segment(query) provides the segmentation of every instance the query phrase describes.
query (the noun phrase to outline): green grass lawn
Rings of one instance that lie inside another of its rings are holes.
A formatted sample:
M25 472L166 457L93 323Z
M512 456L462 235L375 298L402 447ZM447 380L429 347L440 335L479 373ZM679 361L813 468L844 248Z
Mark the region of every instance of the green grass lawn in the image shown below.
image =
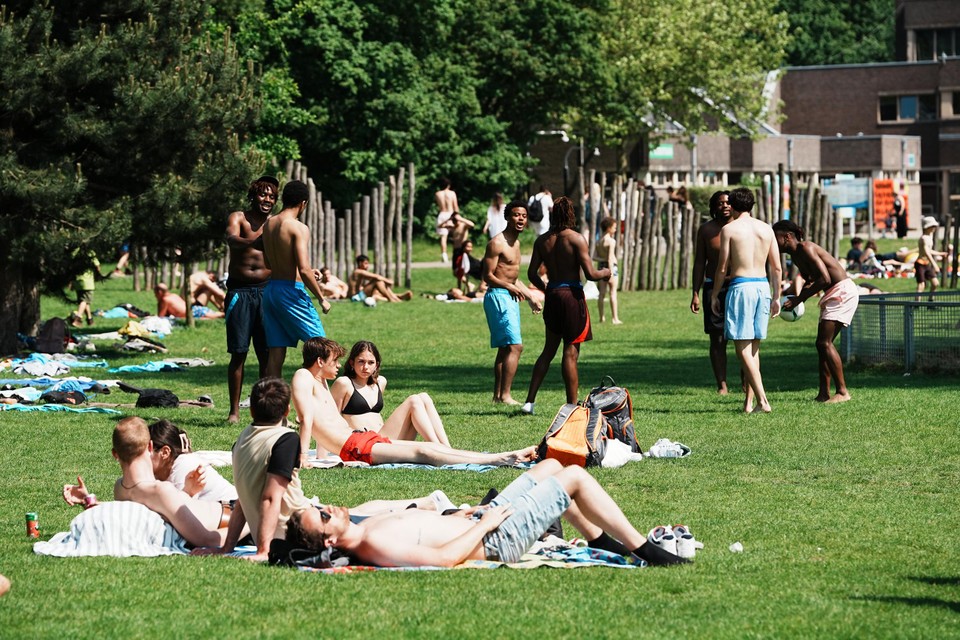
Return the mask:
M714 393L701 319L690 314L688 291L621 294L621 326L597 325L581 356L581 394L609 374L633 393L638 437L647 448L660 436L683 442L694 450L683 460L647 460L616 470L592 470L642 532L658 524L686 522L705 546L691 566L623 571L605 569L457 571L326 576L259 566L228 558L62 559L34 556L25 534L24 513L37 510L44 538L66 529L77 512L61 502L60 487L82 473L89 487L106 500L120 469L109 454L114 416L0 413L0 571L13 581L13 590L0 601L0 637L442 637L765 637L957 637L960 590L957 491L960 475L957 377L849 370L852 402L828 407L811 402L816 392L815 313L792 325L775 319L761 353L764 379L774 414L741 416L739 393L721 399ZM362 338L376 341L384 358L388 409L415 391L433 395L455 446L497 451L538 442L564 395L557 361L538 397L538 416L523 418L490 403L493 356L480 304L445 304L419 297L412 302L373 308L339 302L323 320L329 334L347 346ZM227 423L226 362L223 321L209 321L167 337L171 355L211 357L217 365L173 374L127 374L124 379L139 386L170 388L183 399L210 393L215 409L130 410L147 419L169 417L189 432L197 449L229 449L241 428ZM304 490L334 504L414 496L442 487L455 502L477 500L492 486L505 486L518 472L506 468L487 473L348 469L303 471ZM523 314L525 344L514 394L522 397L542 341L541 321ZM122 278L98 286L94 308L124 301L154 309L150 294L133 294ZM414 290L439 292L452 282L447 270L416 270ZM99 350L113 365L141 363L152 357ZM44 298L44 317L67 314L72 305ZM889 281L889 290L912 290L913 280ZM300 357L291 350L284 376L289 379ZM98 320L93 331L116 329L122 322ZM132 396L117 392L99 400L132 401ZM247 389L256 369L251 355ZM737 540L744 553L727 550Z

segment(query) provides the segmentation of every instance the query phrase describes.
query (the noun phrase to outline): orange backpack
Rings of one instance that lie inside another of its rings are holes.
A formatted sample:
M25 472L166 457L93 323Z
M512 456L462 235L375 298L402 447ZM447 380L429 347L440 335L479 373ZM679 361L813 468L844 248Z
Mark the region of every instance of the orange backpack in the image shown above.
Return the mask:
M599 466L605 454L608 427L600 411L594 408L573 404L565 404L558 412L538 447L538 459L553 458L565 465L577 465L583 467Z

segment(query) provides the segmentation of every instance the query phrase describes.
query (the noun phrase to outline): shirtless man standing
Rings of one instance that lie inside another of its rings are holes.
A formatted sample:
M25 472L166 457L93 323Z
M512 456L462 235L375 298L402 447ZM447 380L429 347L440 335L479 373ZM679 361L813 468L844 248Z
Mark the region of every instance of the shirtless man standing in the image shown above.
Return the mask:
M764 391L761 375L759 355L760 341L766 338L768 319L780 314L779 296L781 281L780 255L773 231L769 225L753 218L750 212L756 202L750 189L740 188L732 191L729 197L733 220L723 227L720 236L720 247L714 279L715 283L724 282L729 274L730 280L725 304L725 337L733 340L747 386L745 396L744 413L753 413L755 399L761 411L770 412L771 408ZM714 288L711 297L712 312L718 315L724 311L720 301L720 288ZM767 268L772 280L767 280Z
M581 234L575 230L576 218L573 205L569 198L562 196L556 200L550 212L550 230L536 239L527 274L532 285L545 293L543 315L546 332L544 347L535 364L525 404L521 408L522 413L533 414L536 396L559 346L563 341L562 374L565 385L567 403L576 403L578 399L578 360L581 343L592 339L590 320L581 280L581 271L590 280L594 281L611 278L610 268L594 269L587 243ZM544 283L539 273L542 264L546 267L549 284Z
M439 211L436 223L436 230L439 236L440 240L442 256L442 261L445 263L449 261L447 250L447 238L451 227L448 223L454 214L459 212L459 208L456 194L451 188L451 183L448 178L444 177L440 179L440 189L435 194L435 201Z
M520 301L527 300L535 315L542 310L542 305L530 299L530 291L518 278L521 256L519 236L526 226L527 218L526 204L521 201L513 201L505 208L506 228L490 240L486 248L483 267L484 280L489 286L482 302L491 336L491 348L498 348L494 369L494 389L493 402L514 405L521 404L512 398L511 389L523 348L520 327Z
M629 521L616 503L587 471L577 466L562 467L556 460L546 459L517 478L486 506L447 516L417 509L372 516L356 524L352 522L347 508L324 505L295 512L288 522L287 541L296 547L317 550L332 546L345 551L363 563L381 566L455 566L469 560L517 562L561 514L590 541L589 545L644 560L651 565L683 564L689 561L649 542Z
M710 301L714 285L713 278L707 275L715 272L719 254L721 229L731 220L731 209L728 201L729 191L717 191L711 196L709 205L711 220L701 225L697 233L690 308L694 314L699 313L701 307L700 290L702 285L704 299L707 303L704 308L704 331L709 337L710 342L709 355L719 395L728 395L728 390L726 378L727 368L727 340L724 335L723 316L723 307L727 289L727 281L720 284L719 291L721 315L714 315Z
M138 417L129 417L118 421L113 433L113 456L121 465L122 477L115 482L113 499L137 502L157 513L173 526L193 546L220 546L225 539L226 529L219 528L228 513L219 502L192 498L169 482L156 480L151 457L153 447L146 422Z
M231 355L228 371L228 385L230 400L229 422L233 423L239 420L239 406L244 374L244 367L251 340L258 360L260 379L266 375L268 354L261 310L263 290L271 275L264 262L262 236L263 226L275 206L279 191L279 182L271 176L263 176L250 185L247 195L250 205L246 211L236 211L227 216L226 239L229 250L228 280L225 307L227 331L227 350Z
M533 460L536 454L536 446L521 450L492 454L462 451L434 442L392 441L375 431L354 431L341 415L329 390L328 383L336 378L344 351L340 344L325 338L312 338L305 342L303 348L303 367L294 374L292 382L292 397L300 422L300 443L303 463L312 437L316 439L319 448L338 453L344 461L361 461L372 465L403 462L435 465L460 464L465 463L508 466Z
M309 230L298 218L306 208L309 192L307 185L295 179L285 185L282 196L282 210L263 224L263 249L265 266L271 270L271 277L263 292L263 315L267 346L269 350L267 375L280 378L287 348L313 337L323 337L325 333L319 317L307 292L306 287L317 297L324 313L329 313L330 303L325 300L319 285L320 272L309 263Z

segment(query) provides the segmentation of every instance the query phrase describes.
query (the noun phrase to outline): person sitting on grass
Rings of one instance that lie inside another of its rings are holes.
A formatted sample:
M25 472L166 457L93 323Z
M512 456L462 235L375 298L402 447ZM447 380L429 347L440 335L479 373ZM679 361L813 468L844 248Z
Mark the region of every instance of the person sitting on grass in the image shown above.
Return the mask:
M368 256L360 254L356 258L356 267L350 278L350 295L356 295L362 292L365 297L387 302L396 302L413 299L413 292L409 290L399 295L392 290L393 280L380 275L370 270L370 262Z
M218 546L222 544L226 534L225 521L229 519L228 507L218 502L194 499L168 482L157 480L153 470L153 445L146 422L138 417L127 417L118 422L113 433L113 455L121 465L122 477L115 482L113 499L137 502L157 513L173 526L187 542L195 546Z
M212 271L198 271L190 276L189 281L190 295L193 306L199 306L206 307L209 302L213 303L215 308L219 311L224 311L225 294L216 281L216 273Z
M850 395L845 382L842 361L833 343L842 327L849 326L858 305L859 296L856 286L849 277L845 268L827 251L811 241L804 241L804 230L791 221L783 220L774 224L773 228L780 251L791 255L793 263L799 270L805 282L798 295L787 299L783 305L783 310L788 311L820 292L824 292L819 304L820 314L816 344L819 362L819 392L815 399L819 402L838 403L850 400ZM831 378L836 388L836 395L830 396Z
M521 475L486 506L461 512L468 517L448 516L416 510L373 516L358 523L351 522L348 510L342 507L324 506L296 511L288 522L286 539L293 547L319 550L332 546L349 554L361 563L387 567L406 566L456 566L468 560L487 560L516 563L561 514L590 541L591 546L644 560L651 565L680 564L690 562L651 543L632 526L616 503L587 471L577 466L564 467L556 460L546 459Z
M154 288L154 293L157 300L157 316L164 317L171 316L182 319L186 318L186 303L182 297L177 294L170 291L168 286L164 283L158 283ZM193 317L197 319L212 319L225 317L223 311L214 311L205 306L194 304L192 308Z
M336 378L344 351L340 344L325 338L312 338L303 344L303 367L294 374L292 385L293 402L300 420L300 440L303 458L311 438L315 438L319 448L338 453L343 461L361 461L372 465L392 463L414 463L440 465L469 463L473 464L510 466L535 459L536 447L493 454L458 450L436 442L393 441L375 431L355 431L340 413L328 387L328 382Z
M330 392L337 407L345 421L353 430L374 431L393 440L414 441L418 435L425 441L450 446L442 421L428 393L420 393L409 396L384 420L381 413L384 406L383 395L387 382L386 378L380 375L381 357L376 345L369 341L362 340L354 343L344 369L344 374L331 385Z
M349 297L349 285L331 273L330 267L324 266L320 267L320 277L318 281L320 288L326 299L335 300L344 299Z

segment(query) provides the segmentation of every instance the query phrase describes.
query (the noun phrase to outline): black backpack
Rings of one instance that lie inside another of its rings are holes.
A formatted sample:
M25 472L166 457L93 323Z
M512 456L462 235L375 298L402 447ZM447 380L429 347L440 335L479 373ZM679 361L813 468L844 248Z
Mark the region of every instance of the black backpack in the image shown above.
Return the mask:
M533 200L528 207L528 220L537 223L541 222L544 218L544 213L542 199L535 196Z
M35 350L40 353L56 354L65 352L65 347L70 338L70 332L66 322L61 318L55 317L49 319L41 326L36 339L36 345Z
M609 425L613 438L630 445L633 452L640 452L641 448L637 441L633 421L632 399L627 389L616 385L615 381L610 376L605 376L598 387L592 389L585 401L585 405L599 410Z

